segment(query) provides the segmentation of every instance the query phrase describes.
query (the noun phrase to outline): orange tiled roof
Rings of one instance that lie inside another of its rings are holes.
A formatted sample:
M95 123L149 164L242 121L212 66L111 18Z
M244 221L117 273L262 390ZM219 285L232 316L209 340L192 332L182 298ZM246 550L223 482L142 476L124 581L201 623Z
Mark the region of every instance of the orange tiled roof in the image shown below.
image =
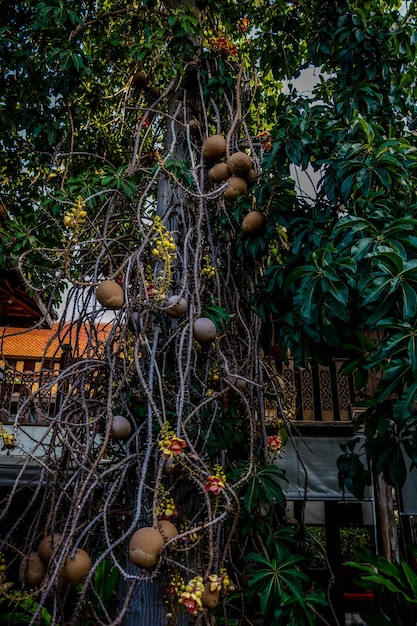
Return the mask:
M51 329L36 328L30 329L7 327L0 328L0 358L26 359L40 360L43 356L56 359L61 356L63 344L70 344L80 357L85 350L89 339L94 346L105 340L110 329L110 324L99 324L95 326L95 331L92 335L85 326L78 327L69 323L64 325L58 337L57 333L59 326L56 322Z

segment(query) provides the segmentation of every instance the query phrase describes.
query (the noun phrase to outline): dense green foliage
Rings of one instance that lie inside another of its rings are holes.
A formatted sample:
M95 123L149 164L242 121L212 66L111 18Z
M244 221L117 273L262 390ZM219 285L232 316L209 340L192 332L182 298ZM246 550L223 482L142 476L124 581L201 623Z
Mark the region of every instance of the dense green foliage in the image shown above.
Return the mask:
M358 390L366 390L369 376L376 377L378 385L368 413L357 426L365 425L368 453L378 469L392 485L403 485L406 475L403 450L415 464L417 437L414 410L417 388L416 314L417 309L416 236L416 136L414 131L416 115L416 36L414 7L411 3L402 21L385 3L362 7L340 4L334 10L332 27L323 16L323 25L310 43L311 58L329 74L319 82L311 95L301 96L292 93L279 99L273 147L265 160L265 167L274 174L274 188L259 190L271 201L271 210L287 233L287 245L279 263L271 257L265 271L257 302L265 319L272 313L278 338L300 364L311 358L325 361L336 353L351 358L346 372L356 372ZM296 198L289 182L292 165L315 172L317 195L313 198Z
M368 550L361 550L358 554L361 563L351 562L347 564L356 571L363 573L357 582L360 586L377 591L382 591L395 598L400 598L401 613L400 618L405 623L415 624L417 619L417 574L407 561L401 560L398 564L394 564L384 557L377 557ZM395 623L385 615L379 615L365 614L363 617L370 626L376 626ZM411 554L415 557L416 551L415 547L411 549Z

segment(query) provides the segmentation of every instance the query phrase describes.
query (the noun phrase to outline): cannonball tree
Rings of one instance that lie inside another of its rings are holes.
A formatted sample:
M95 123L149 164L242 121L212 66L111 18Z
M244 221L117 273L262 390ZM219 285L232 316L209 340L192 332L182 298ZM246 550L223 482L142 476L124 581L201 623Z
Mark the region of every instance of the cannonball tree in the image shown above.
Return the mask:
M6 5L2 21L2 155L3 200L10 216L1 229L2 262L14 265L29 291L40 294L51 308L67 289L56 336L61 347L72 346L55 379L33 391L33 402L53 383L59 401L41 440L22 450L25 466L36 465L36 479L28 486L20 473L2 508L2 550L7 566L0 599L11 624L29 614L29 623L118 624L241 623L249 611L260 609L268 623L327 623L321 612L325 594L310 588L294 541L295 527L285 521L282 473L276 461L293 415L294 399L262 360L273 340L281 339L301 363L329 334L325 318L308 315L298 287L305 275L292 269L320 244L317 232L325 224L325 234L335 226L337 207L354 192L362 198L366 171L343 176L344 131L364 133L369 143L361 146L361 159L372 153L372 126L359 120L380 110L365 88L363 110L352 106L354 83L334 88L346 56L332 41L357 36L356 11L365 23L373 11L342 3L338 9L308 2L120 2L108 0L87 3L50 0ZM331 76L322 83L318 108L290 89L284 96L281 83L310 63L324 66ZM33 589L13 582L13 570L50 537L45 577ZM289 164L306 168L309 162L326 168L323 190L312 203L298 190ZM65 576L67 564L86 552L81 578ZM272 398L279 416L268 421L263 407ZM16 499L22 492L28 501L16 518ZM159 530L162 520L176 527L171 537ZM255 213L261 228L242 228ZM353 272L352 262L338 262L344 273ZM143 528L148 536L142 545L135 541ZM334 332L347 322L340 312ZM406 172L407 152L396 173ZM341 56L331 64L332 44ZM380 172L380 183L387 188L390 179ZM19 446L19 413L15 422L16 442ZM343 237L343 222L331 237ZM386 67L396 65L386 50ZM123 436L113 435L123 421ZM331 304L337 300L333 279ZM380 12L392 15L382 2Z

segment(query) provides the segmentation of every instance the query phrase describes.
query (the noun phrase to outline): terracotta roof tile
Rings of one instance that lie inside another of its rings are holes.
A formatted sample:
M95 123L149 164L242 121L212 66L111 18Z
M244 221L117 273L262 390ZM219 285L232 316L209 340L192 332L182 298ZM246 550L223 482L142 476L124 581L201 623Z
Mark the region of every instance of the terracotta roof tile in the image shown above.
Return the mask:
M27 329L8 327L0 328L0 358L27 359L40 360L43 356L58 359L62 353L62 346L69 343L78 356L82 356L86 349L89 340L94 348L98 348L100 343L105 341L110 329L110 324L97 324L92 334L85 326L78 327L70 324L65 324L58 337L57 333L60 326L56 322L51 329Z

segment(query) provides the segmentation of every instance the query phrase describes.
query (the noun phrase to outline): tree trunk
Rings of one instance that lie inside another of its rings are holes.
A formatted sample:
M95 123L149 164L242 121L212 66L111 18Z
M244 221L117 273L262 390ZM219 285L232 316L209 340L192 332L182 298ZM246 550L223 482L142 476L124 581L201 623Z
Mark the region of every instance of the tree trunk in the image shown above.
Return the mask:
M384 557L393 563L398 563L400 558L399 543L397 529L395 524L393 490L385 481L382 474L374 475L375 502L376 524L378 530L377 545L379 555ZM383 600L384 609L389 616L397 621L394 622L400 625L398 610L394 597L385 597Z
M397 563L400 557L398 536L395 523L394 510L394 505L392 489L385 481L381 474L375 476L374 480L375 490L375 505L377 522L377 526L379 531L377 539L379 551L380 555L385 557L393 563Z
M173 622L177 626L186 626L191 623L195 623L195 618L182 610L176 618L169 619L168 614L170 609L164 602L164 586L165 582L164 569L154 578L141 582L131 601L123 622L123 626L167 626ZM196 85L192 80L190 89L182 88L172 94L168 107L168 119L164 136L164 157L181 162L190 159L186 149L186 134L183 127L184 122L192 117L196 120L198 106L193 95ZM185 236L184 225L179 224L178 214L182 212L182 207L189 201L184 190L175 184L175 180L166 174L161 172L158 183L156 203L157 212L170 232L177 233L177 237ZM200 571L198 552L192 554L190 566L192 570ZM180 280L182 272L177 266L173 285ZM193 285L188 280L187 289L193 291ZM133 573L138 574L137 568L129 566ZM177 494L178 501L181 501L181 494ZM183 2L177 2L172 4L183 4ZM123 597L123 582L121 593Z

